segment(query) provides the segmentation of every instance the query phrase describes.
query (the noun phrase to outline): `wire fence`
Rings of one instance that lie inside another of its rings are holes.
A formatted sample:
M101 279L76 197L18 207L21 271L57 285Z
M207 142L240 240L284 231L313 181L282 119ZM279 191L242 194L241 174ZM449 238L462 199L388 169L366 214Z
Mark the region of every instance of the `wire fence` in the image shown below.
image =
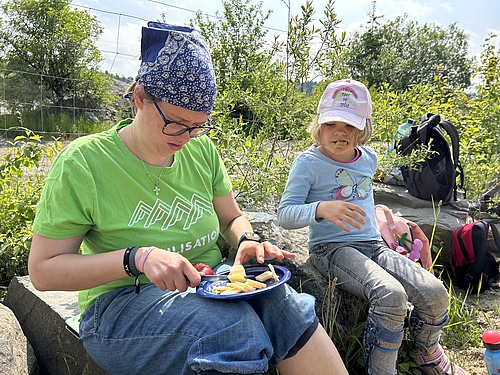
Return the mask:
M127 85L131 83L140 63L140 29L149 19L130 14L91 7L73 2L71 6L96 16L106 27L106 31L96 45L104 59L100 69L115 77L111 93L115 99L113 103L102 107L88 106L79 101L77 80L65 77L55 77L18 70L0 69L0 138L6 139L18 134L13 128L26 127L45 138L74 138L88 133L85 129L94 132L93 124L115 121L122 117L127 117L128 104L121 97ZM57 103L48 99L44 81L46 77L74 81L74 91L65 94L66 99ZM184 12L194 16L199 11L157 0L148 0L148 2L166 9L174 9L179 12ZM269 31L285 35L287 31L269 27L264 27ZM201 12L201 16L213 19L220 19L219 16ZM132 34L137 37L131 39ZM5 2L0 0L0 4Z
M24 71L7 69L0 69L0 134L2 138L10 138L26 131L15 129L20 128L27 128L45 138L75 138L105 127L107 122L116 121L120 113L127 116L128 103L121 97L128 83L114 79L112 83L111 93L113 97L113 102L99 107L86 105L84 100L78 100L83 96L78 92L76 79L64 77L58 77L32 73ZM45 78L54 79L63 79L76 84L67 86L75 88L66 94L67 99L54 103L47 93L44 82Z

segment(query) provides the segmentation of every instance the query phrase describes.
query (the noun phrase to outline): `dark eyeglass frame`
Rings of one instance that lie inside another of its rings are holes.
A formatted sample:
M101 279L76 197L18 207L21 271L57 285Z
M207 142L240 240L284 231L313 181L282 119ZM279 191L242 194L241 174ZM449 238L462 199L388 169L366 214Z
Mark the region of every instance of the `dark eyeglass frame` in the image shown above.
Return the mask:
M175 121L168 120L163 113L155 100L153 102L158 112L164 121L164 125L162 129L162 134L169 136L178 136L183 134L188 131L190 138L195 138L200 137L208 133L213 129L211 117L209 117L205 123L206 125L191 127ZM170 124L176 124L185 127L185 129L172 133L166 133L165 128ZM197 131L196 133L192 134L193 131Z

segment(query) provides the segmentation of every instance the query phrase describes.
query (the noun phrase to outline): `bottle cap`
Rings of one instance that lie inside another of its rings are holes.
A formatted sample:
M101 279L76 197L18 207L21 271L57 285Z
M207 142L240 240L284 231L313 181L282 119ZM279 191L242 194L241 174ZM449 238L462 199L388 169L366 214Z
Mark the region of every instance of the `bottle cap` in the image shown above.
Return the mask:
M488 330L484 331L481 338L483 342L483 346L488 349L491 350L500 350L500 333L495 330Z

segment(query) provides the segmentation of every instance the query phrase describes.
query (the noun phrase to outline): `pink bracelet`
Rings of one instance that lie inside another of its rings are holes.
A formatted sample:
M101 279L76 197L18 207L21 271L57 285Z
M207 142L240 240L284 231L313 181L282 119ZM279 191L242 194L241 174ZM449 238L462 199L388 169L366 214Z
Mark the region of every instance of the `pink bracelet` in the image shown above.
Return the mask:
M143 267L146 260L149 255L155 248L156 247L152 246L147 249L147 250L143 252L139 261L137 268L140 272L144 273L144 271Z

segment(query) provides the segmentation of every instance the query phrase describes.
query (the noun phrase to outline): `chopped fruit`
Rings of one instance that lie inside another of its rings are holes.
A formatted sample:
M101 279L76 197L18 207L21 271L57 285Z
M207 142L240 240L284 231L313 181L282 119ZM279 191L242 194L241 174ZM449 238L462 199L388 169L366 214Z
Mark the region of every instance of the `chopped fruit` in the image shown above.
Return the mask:
M269 266L270 270L272 273L272 275L273 279L277 282L279 281L279 277L278 277L272 264L267 265Z
M230 268L230 272L228 275L229 282L222 286L216 286L211 289L211 293L224 295L231 294L235 294L255 291L257 289L261 289L266 287L267 285L264 283L246 278L246 272L244 266L234 266ZM265 280L272 279L273 277L273 271L267 271L262 274L257 276L256 275L256 279L265 275Z
M244 275L245 277L246 273L245 269L243 265L238 265L230 267L230 271L229 274L232 275L238 274L243 275Z
M272 278L273 278L273 273L270 271L266 271L256 276L255 279L258 281L263 282Z
M247 280L245 276L241 274L230 274L229 273L228 278L231 282L245 282Z
M258 281L252 280L251 281L250 279L246 281L247 284L257 289L265 288L267 285L264 283Z

